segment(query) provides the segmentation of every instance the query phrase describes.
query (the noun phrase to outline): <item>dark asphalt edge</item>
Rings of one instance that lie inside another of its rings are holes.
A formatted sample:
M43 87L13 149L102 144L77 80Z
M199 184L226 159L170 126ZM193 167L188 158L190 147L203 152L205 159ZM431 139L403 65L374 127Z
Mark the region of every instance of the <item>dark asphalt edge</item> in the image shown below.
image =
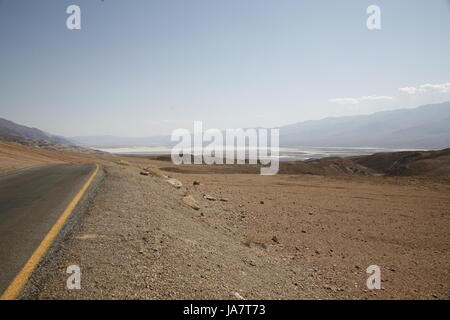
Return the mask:
M107 176L107 172L103 166L99 165L99 171L86 192L80 200L76 207L58 234L56 238L45 255L39 263L28 280L26 284L18 298L20 300L34 300L38 299L38 295L45 286L46 282L50 279L53 274L61 272L59 269L59 265L65 252L70 247L75 235L80 231L83 224L83 219L89 212L96 195L101 192L104 181ZM66 285L65 281L60 285L64 289ZM67 274L66 279L71 275Z

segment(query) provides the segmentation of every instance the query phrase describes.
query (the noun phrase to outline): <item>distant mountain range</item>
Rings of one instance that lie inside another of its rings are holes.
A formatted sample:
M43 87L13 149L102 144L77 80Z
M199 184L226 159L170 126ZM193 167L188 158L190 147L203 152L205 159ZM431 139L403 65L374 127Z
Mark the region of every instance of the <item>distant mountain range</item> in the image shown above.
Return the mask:
M379 112L368 115L338 117L302 122L280 127L280 146L345 147L367 147L417 149L442 149L450 147L450 101L439 104L427 105L415 108ZM35 128L31 128L0 118L0 135L19 136L25 138L50 141L68 145L76 145L101 148L114 147L173 145L169 136L143 137L138 138L109 136L82 136L67 138L50 134Z
M88 147L109 148L119 147L142 146L151 146L172 145L173 143L170 138L170 136L164 136L142 137L124 137L108 135L103 135L101 136L81 136L71 137L70 139L75 142L82 146Z
M1 118L0 119L0 136L15 136L28 139L39 140L54 142L67 145L72 146L76 144L68 139L60 136L50 134L36 128L31 128L26 126L20 125L11 121Z
M285 126L280 128L280 144L284 146L309 146L332 147L370 147L393 148L413 148L440 149L450 147L450 101L441 104L425 105L417 108L378 112L373 114L330 118L314 121L307 121Z
M416 149L440 149L450 147L450 101L441 104L427 105L415 108L379 112L368 115L338 117L302 122L280 127L280 146L344 147L370 147ZM173 145L168 136L133 138L106 136L90 136L88 137L76 137L70 138L83 146L100 147L119 147L165 145Z

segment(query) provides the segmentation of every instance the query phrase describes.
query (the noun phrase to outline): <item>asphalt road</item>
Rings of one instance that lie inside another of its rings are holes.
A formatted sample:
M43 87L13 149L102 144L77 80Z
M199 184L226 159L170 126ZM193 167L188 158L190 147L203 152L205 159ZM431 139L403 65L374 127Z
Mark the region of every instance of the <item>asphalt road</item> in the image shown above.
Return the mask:
M30 257L39 244L55 223L70 202L80 190L95 168L95 164L51 164L21 171L8 175L0 177L0 294L5 290Z

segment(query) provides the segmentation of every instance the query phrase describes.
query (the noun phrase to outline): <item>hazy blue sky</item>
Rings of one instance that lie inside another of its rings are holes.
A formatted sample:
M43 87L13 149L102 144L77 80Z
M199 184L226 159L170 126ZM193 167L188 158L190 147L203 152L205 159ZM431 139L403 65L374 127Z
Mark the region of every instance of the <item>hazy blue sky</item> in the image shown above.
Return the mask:
M427 103L450 100L450 3L446 0L362 0L330 1L308 0L114 0L54 1L0 0L0 117L67 136L105 134L132 136L165 134L178 127L192 128L192 120L203 120L206 126L223 128L261 126L277 126L305 120L416 106ZM366 9L371 3L381 7L382 30L371 31L366 28ZM82 30L67 30L66 25L66 7L74 3L81 7Z

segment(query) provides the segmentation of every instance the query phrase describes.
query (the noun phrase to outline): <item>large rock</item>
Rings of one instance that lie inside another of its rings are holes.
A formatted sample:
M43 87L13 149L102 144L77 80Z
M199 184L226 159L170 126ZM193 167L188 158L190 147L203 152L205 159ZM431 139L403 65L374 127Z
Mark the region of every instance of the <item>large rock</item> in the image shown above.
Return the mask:
M165 181L176 188L180 188L182 187L182 183L179 180L172 178L169 179Z
M128 166L130 165L129 162L125 161L121 159L115 162L119 165Z
M200 209L200 205L197 202L193 197L194 196L188 195L183 198L183 202L190 207L196 210L198 210Z
M147 168L143 168L143 172L144 171L148 172L151 176L162 178L167 178L158 168L154 167L145 167Z
M205 193L204 198L210 201L216 201L217 199L213 196L206 194Z

